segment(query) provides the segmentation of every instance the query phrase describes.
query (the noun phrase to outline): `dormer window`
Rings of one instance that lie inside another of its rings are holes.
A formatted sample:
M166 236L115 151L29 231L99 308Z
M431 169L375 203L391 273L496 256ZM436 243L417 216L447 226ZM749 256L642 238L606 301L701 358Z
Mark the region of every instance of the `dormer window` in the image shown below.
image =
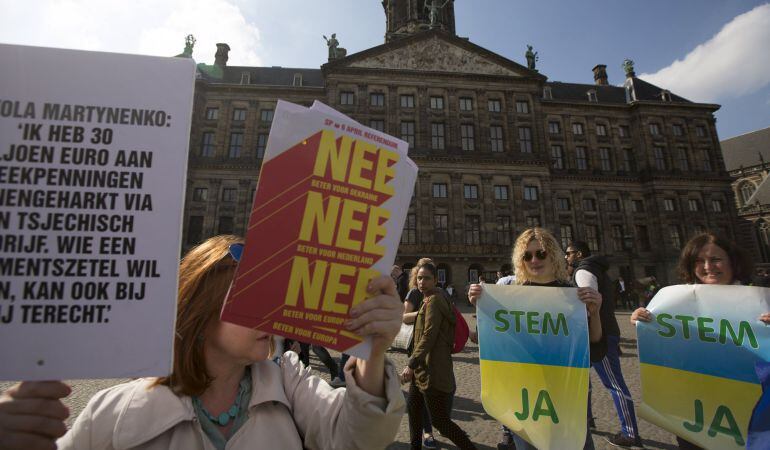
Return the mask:
M543 91L543 99L551 100L552 98L552 94L551 87L549 86L544 86Z
M624 86L625 90L626 97L626 101L627 103L631 103L637 100L634 87L633 82L631 79L627 79Z
M666 90L662 90L660 96L662 101L667 102L671 102L671 95L670 91Z
M248 72L243 72L241 76L241 79L240 84L250 84L250 73Z
M293 77L293 81L292 85L294 86L301 87L303 84L303 79L302 74L298 73L295 73Z
M598 102L597 94L595 90L591 90L587 92L589 102Z

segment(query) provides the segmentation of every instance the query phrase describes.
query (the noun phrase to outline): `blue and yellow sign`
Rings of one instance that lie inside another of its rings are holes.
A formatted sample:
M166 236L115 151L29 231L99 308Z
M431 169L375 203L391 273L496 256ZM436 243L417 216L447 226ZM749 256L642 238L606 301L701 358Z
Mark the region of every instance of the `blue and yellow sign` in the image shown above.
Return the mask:
M758 287L735 286L680 285L663 288L655 297L648 308L653 315L651 323L638 322L637 329L642 391L641 417L705 449L745 449L750 416L762 392L755 366L758 362L770 360L770 328L757 319L761 313L770 312L770 290Z
M533 445L542 449L583 449L587 430L587 403L589 376L589 353L588 326L585 306L578 300L575 288L484 285L482 295L478 303L478 317L482 402L486 412Z

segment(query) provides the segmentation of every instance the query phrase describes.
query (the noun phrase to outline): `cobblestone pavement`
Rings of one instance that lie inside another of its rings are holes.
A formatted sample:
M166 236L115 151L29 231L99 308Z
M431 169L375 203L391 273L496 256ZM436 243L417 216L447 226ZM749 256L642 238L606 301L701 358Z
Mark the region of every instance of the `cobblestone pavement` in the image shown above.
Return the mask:
M481 449L495 449L501 435L499 424L484 412L480 400L480 379L477 346L469 342L465 350L454 356L454 369L457 382L457 389L452 416L458 425L468 433L472 441ZM592 370L591 378L594 387L593 396L593 406L597 427L593 434L593 439L597 449L615 449L603 439L619 431L619 424L612 399ZM617 317L620 324L622 336L621 343L623 354L621 361L624 375L638 410L640 395L639 374L635 332L628 320L629 312L617 312ZM70 382L74 392L65 402L72 412L68 425L79 413L93 394L99 390L126 380L77 380ZM677 449L673 435L645 421L640 419L639 426L645 447L652 449ZM405 414L395 442L387 448L391 450L408 449L408 420ZM323 377L328 380L328 372L315 355L311 355L311 365ZM399 369L405 365L407 355L393 352L389 355ZM441 448L456 449L445 437L435 434ZM472 329L475 325L471 308L461 308ZM0 382L0 390L6 389L12 383ZM332 352L335 357L339 355Z

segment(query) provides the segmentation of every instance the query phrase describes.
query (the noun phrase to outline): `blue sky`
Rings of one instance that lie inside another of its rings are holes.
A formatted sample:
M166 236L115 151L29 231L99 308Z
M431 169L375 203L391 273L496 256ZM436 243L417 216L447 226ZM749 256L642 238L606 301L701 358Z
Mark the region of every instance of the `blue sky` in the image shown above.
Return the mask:
M717 125L721 140L770 125L770 2L743 0L455 0L457 33L479 45L523 64L526 45L532 44L541 57L537 68L552 81L593 83L591 68L597 64L607 64L610 83L619 85L624 78L620 64L627 57L635 61L637 75L692 100L721 104ZM131 2L112 0L0 0L0 42L156 55L173 55L181 52L185 35L192 32L197 39L194 56L197 61L212 63L217 41L231 45L230 64L296 67L318 67L326 61L326 46L321 35L336 32L341 45L353 53L384 42L385 20L381 0L135 0Z

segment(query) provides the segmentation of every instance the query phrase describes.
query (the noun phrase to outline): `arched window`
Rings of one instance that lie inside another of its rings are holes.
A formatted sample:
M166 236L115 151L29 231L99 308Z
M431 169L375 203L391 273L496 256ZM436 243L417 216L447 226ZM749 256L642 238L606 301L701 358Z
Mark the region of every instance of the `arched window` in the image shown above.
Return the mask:
M469 266L468 273L468 279L471 284L479 282L479 277L483 275L484 270L482 266L478 264L473 264Z
M762 262L766 262L770 261L770 224L764 221L760 221L757 226L757 234Z
M750 182L747 181L741 185L740 190L741 201L743 206L748 206L748 202L755 190L754 185Z

